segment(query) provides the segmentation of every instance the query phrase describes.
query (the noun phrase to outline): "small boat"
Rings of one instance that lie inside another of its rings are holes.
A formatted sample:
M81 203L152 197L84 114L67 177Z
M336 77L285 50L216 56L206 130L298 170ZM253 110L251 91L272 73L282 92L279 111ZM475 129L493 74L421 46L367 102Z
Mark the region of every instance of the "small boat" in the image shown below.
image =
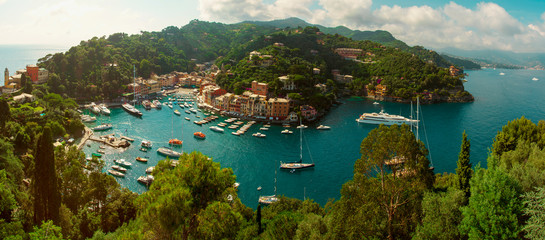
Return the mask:
M129 167L129 169L132 165L132 163L128 162L123 159L116 159L115 158L114 163L125 167Z
M225 130L217 126L212 126L208 128L211 130L217 132L223 133L224 131Z
M180 140L175 138L176 139L170 139L169 141L169 145L179 146L183 144L183 141Z
M101 154L97 153L92 153L91 155L95 157L101 158L103 156Z
M534 81L538 81L539 79L535 77L533 77L532 80Z
M140 162L147 163L148 161L148 159L146 158L138 157L137 156L135 160Z
M200 139L205 139L206 137L206 135L201 132L195 132L194 135L195 138Z
M104 150L98 149L97 152L103 154L106 152Z
M198 115L194 116L197 118L200 118L200 116Z
M257 137L263 138L267 136L266 135L259 132L252 134L252 136Z
M178 110L174 110L174 114L178 115L182 115L181 114Z
M276 195L272 195L268 196L260 196L258 202L262 204L268 205L276 202L279 200L277 196L276 198Z
M105 149L107 147L103 146L99 146L100 149Z
M173 107L173 106L170 102L167 106L172 109Z
M109 173L114 176L119 177L125 177L125 174L122 173L114 170L109 169L111 170L108 170L108 174Z
M141 146L147 148L151 148L152 146L152 145L151 141L144 140L141 142Z
M142 176L138 177L137 181L148 186L153 182L154 178L152 175L148 175L146 176Z
M260 130L267 131L270 129L266 127L261 127Z
M288 124L284 124L283 127L285 128L289 128L291 126Z
M236 132L231 132L231 134L238 136L240 136L242 133L238 131Z
M227 128L231 129L235 129L239 127L238 125L232 125Z
M96 117L94 117L87 115L82 115L81 118L82 122L86 123L95 122L97 120Z
M233 188L236 190L238 190L238 188L240 185L240 183L236 182L233 184Z
M118 165L113 165L111 168L117 171L124 173L128 170L127 169L122 167Z
M142 146L139 150L143 152L147 152L148 150L148 148L143 147Z
M157 100L153 100L153 104L155 105L157 109L162 109L162 105L159 100L155 99Z
M498 74L502 76L506 74L502 72L500 72L500 73Z
M259 186L257 187L257 191L259 191L263 189L261 188L263 187Z
M379 103L377 102L373 102L374 105L379 105Z
M302 129L307 128L308 128L308 126L302 124L296 127L299 129L304 128Z
M151 102L149 100L145 100L141 102L143 103L142 104L146 110L151 110Z
M191 114L191 112L187 110L186 109L185 113L190 114Z
M292 134L293 132L287 129L283 130L280 132L283 134Z
M146 173L149 174L151 174L154 170L154 168L156 167L152 166L150 168L149 166L146 170Z
M315 129L320 130L330 130L330 127L325 125L320 125Z
M162 147L157 150L158 153L167 156L177 158L181 156L182 154L171 149L166 147Z
M113 127L112 124L102 124L98 126L97 126L91 129L94 131L103 131L111 129Z
M184 117L184 119L190 121L190 118L188 117Z

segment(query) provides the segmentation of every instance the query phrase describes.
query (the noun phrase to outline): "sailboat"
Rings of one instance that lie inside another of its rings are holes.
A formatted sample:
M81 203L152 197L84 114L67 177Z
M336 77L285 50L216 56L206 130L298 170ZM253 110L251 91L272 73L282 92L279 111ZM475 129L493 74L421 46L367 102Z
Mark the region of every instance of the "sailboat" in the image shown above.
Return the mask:
M313 163L304 163L302 162L303 158L302 147L302 134L303 128L299 128L300 130L300 160L297 162L285 163L279 162L281 163L280 166L281 169L292 169L290 170L309 168L309 167L313 167L316 165ZM300 121L300 125L302 125L301 123Z
M129 103L124 103L123 105L122 103L122 108L129 113L136 116L141 117L143 114L137 109L132 105ZM134 84L136 79L135 72L135 67L133 65L134 80ZM134 91L134 99L136 102L136 96L135 87L133 87Z
M275 175L274 184L275 182L274 191L274 195L262 196L259 197L258 202L258 203L267 205L273 203L277 202L279 200L277 196L276 195L276 172L275 170ZM261 187L259 187L258 189L259 191Z

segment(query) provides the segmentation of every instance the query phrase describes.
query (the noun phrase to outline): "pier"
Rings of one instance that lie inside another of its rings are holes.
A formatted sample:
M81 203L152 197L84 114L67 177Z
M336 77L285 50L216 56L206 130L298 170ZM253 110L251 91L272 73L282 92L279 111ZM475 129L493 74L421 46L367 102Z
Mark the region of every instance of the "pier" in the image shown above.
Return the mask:
M122 136L119 138L115 137L114 133L106 135L98 136L94 135L93 131L87 127L85 127L85 133L77 147L80 151L81 150L88 140L89 140L105 144L113 148L125 148L131 145L130 144L129 142L133 142L135 140L134 139L126 136Z

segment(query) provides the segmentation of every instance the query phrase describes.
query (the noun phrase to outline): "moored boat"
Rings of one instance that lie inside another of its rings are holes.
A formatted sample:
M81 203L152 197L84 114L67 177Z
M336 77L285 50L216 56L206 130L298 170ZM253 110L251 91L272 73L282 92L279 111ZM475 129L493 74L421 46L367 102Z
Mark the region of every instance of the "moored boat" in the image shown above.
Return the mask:
M169 141L169 145L179 146L183 144L183 141L182 141L178 139L174 138L175 139L170 139Z
M162 109L162 105L160 101L156 99L157 100L153 100L153 104L155 105L157 109Z
M415 120L411 119L398 115L391 115L381 110L381 112L379 113L365 113L360 116L356 121L360 123L377 124L393 125L396 124L400 125L403 124L414 125L418 124L418 120Z
M108 124L108 123L106 124L102 124L91 129L94 131L103 131L111 129L113 127L112 124Z
M325 125L320 125L315 129L320 130L330 130L330 127Z
M141 102L143 103L142 104L146 110L151 110L151 102L149 100L145 100Z
M99 107L101 113L105 115L110 115L111 111L106 107L106 104L100 104Z
M306 168L313 167L316 165L313 163L282 163L281 161L280 168L283 169L301 169Z
M149 166L146 170L146 173L149 174L151 174L154 170L154 168L156 167L152 166L150 168Z
M151 148L152 146L152 145L151 141L145 140L144 140L141 142L141 146L147 148Z
M147 163L148 161L148 159L146 158L140 157L136 157L136 159L135 160L140 162Z
M285 129L280 132L283 134L292 134L293 132L287 129Z
M125 174L124 174L120 172L115 170L109 169L108 172L109 173L114 176L119 177L125 177Z
M138 177L137 181L148 186L154 181L154 177L152 175L148 175L146 176L142 176Z
M118 165L114 165L112 166L111 167L111 168L117 171L124 173L128 170L127 169L122 167Z
M257 137L263 138L267 136L266 135L259 132L255 132L257 133L252 134L252 136Z
M208 128L211 130L217 132L223 133L224 131L225 130L217 126L212 126Z
M261 205L262 204L268 205L276 202L279 200L277 196L275 195L272 195L268 196L260 196L258 201Z
M195 132L194 135L195 138L200 139L205 139L206 137L206 135L204 133L200 132Z
M128 103L124 103L122 106L123 109L129 113L136 116L141 117L143 114L137 109L132 105Z
M177 158L181 156L182 154L171 149L166 147L162 147L157 150L158 153L169 157Z
M114 160L113 160L115 164L116 164L126 167L130 167L128 168L132 167L132 163L128 162L123 159L116 159Z

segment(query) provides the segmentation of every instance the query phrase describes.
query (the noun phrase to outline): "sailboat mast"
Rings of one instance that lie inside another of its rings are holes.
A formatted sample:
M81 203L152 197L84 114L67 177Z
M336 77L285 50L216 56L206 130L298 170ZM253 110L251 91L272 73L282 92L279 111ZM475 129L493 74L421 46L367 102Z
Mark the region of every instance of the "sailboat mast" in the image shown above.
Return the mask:
M300 117L300 161L301 163L303 158L302 149L302 132L303 128L302 125L302 121Z
M277 170L275 170L275 174L274 185L275 183L274 188L274 196L276 196L277 186L277 176L276 178L277 174Z
M133 89L133 93L134 97L133 95L134 104L136 107L136 101L137 103L136 98L136 78L135 65L133 65L133 84L134 82Z
M418 142L419 138L419 98L417 95L417 100L416 113L417 117L416 128L416 139Z

